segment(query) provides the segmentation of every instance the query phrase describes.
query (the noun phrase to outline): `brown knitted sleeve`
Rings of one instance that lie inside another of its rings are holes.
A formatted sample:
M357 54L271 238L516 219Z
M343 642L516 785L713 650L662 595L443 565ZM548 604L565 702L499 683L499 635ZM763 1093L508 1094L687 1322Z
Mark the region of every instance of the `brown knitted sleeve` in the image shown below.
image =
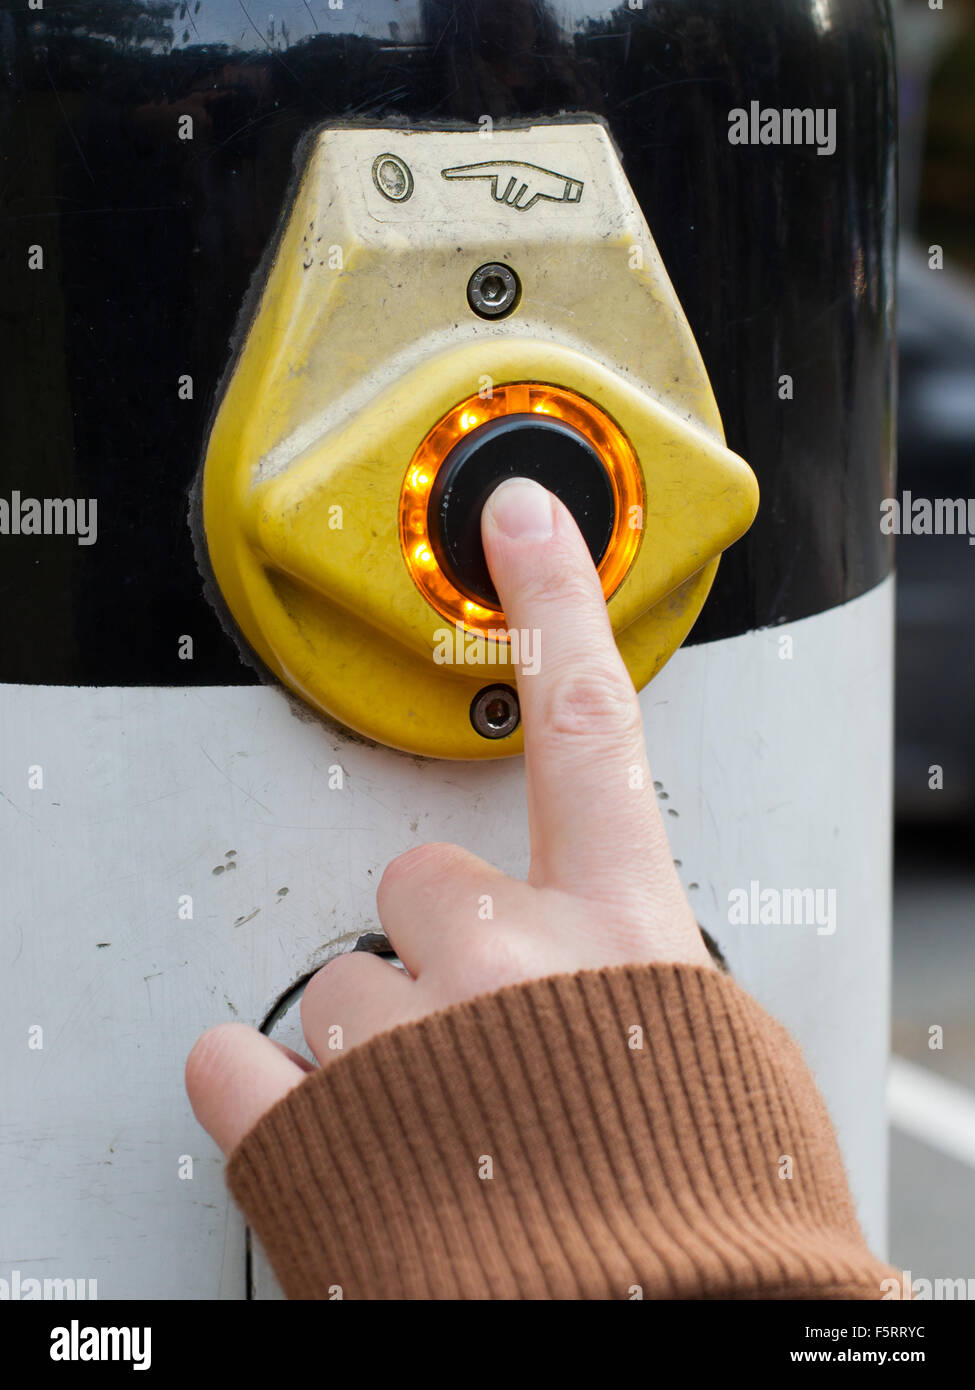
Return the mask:
M638 965L563 975L511 986L377 1036L311 1075L265 1115L231 1155L227 1182L263 1244L288 1297L385 1298L420 1299L879 1298L881 1280L897 1274L869 1254L858 1226L831 1123L800 1052L785 1030L733 981L713 970L690 966Z

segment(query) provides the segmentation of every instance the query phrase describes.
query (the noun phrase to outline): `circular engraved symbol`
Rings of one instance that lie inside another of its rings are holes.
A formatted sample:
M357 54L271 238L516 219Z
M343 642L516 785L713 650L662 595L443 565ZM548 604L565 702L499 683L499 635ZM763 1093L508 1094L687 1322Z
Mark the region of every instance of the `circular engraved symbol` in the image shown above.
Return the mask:
M399 202L406 201L412 195L414 188L414 180L408 165L399 157L390 153L383 153L376 158L372 166L372 177L379 192L390 201Z

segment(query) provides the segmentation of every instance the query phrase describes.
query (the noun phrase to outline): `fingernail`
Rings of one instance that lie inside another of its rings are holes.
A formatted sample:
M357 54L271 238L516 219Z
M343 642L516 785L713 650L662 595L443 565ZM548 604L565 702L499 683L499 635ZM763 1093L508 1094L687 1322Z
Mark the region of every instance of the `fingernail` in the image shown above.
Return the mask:
M515 477L503 481L488 498L485 509L500 532L511 539L542 540L550 538L553 533L553 515L550 495L541 485L527 478Z

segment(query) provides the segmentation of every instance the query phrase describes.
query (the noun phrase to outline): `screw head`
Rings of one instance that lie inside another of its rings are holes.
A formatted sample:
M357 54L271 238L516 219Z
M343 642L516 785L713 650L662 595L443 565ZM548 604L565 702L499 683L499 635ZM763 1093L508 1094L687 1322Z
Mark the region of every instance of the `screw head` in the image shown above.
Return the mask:
M494 319L504 317L515 308L520 298L521 288L519 279L510 267L501 263L488 263L479 267L470 278L467 290L468 303L474 312L484 318Z
M408 165L398 156L388 152L378 155L372 164L372 176L376 187L381 194L391 202L404 202L411 197L414 189L413 175Z
M520 707L516 691L512 687L502 684L494 684L483 688L475 697L470 708L471 723L477 733L488 739L499 739L510 735L520 724Z

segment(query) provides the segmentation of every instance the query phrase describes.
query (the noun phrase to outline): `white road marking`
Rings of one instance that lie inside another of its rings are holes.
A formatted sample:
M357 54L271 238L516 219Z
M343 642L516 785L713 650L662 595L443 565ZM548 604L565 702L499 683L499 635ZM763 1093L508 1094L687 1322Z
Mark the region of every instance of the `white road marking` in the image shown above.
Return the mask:
M975 1094L958 1084L940 1077L927 1069L895 1056L890 1059L887 1093L890 1122L896 1129L969 1166L975 1167Z

